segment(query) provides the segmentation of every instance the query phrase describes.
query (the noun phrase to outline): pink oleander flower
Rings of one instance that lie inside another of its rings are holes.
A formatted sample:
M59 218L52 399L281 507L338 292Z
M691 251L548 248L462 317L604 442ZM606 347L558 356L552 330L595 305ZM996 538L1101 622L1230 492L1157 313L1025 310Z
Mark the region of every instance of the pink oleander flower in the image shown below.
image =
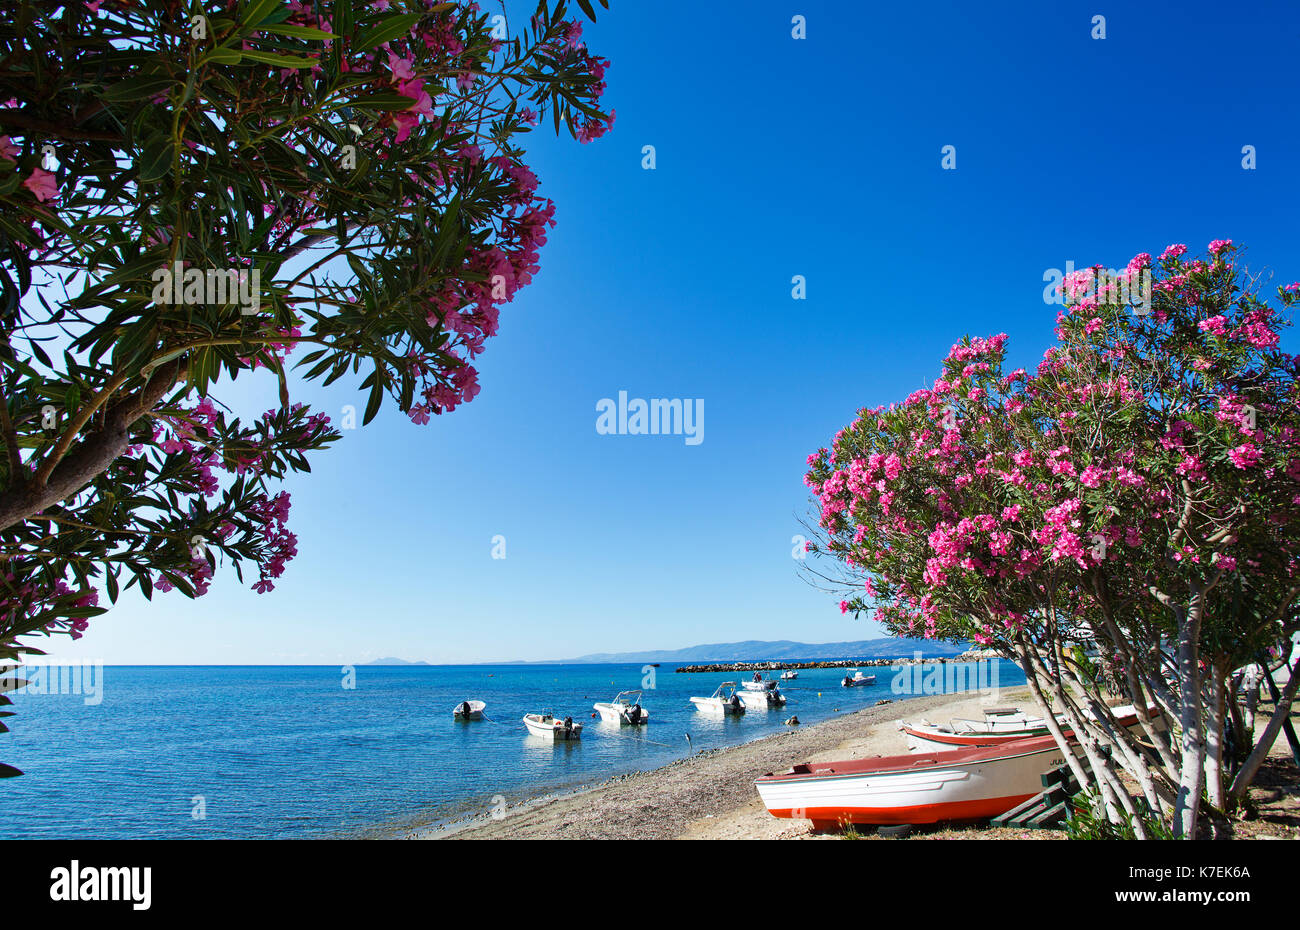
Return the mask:
M30 177L24 181L22 186L31 191L38 201L43 202L58 197L58 186L53 174L40 168L36 168Z
M1203 332L1208 332L1217 335L1226 335L1226 318L1222 315L1217 315L1198 322L1198 328Z
M1216 240L1209 242L1208 251L1216 257L1220 257L1221 253L1232 248L1232 240Z
M1174 244L1167 247L1160 257L1162 260L1168 258L1176 258L1184 255L1187 251L1187 246L1184 244Z
M1245 469L1258 463L1261 457L1260 451L1251 443L1245 443L1230 450L1228 454L1235 467L1239 469Z
M20 153L20 149L12 143L11 137L7 136L0 136L0 157L13 161L16 160Z

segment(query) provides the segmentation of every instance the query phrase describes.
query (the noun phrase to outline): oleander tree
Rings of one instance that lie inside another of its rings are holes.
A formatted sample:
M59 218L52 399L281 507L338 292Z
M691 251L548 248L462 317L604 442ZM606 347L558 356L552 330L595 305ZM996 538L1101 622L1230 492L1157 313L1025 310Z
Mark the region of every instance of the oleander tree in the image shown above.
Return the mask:
M420 425L473 399L480 389L474 359L498 330L500 310L532 279L556 209L525 162L524 137L542 121L586 143L608 132L615 114L600 109L607 62L589 52L565 0L542 0L525 23L463 3L428 0L18 0L0 22L0 504L0 671L37 650L33 636L77 636L128 587L202 595L222 564L267 593L296 552L288 494L276 485L340 436L327 417L293 401L291 384L361 377L365 424L389 401ZM235 416L220 394L260 369L269 410L253 420Z
M1035 373L1003 371L1006 336L965 340L953 348L935 385L888 408L867 410L810 459L806 481L818 498L821 537L809 547L831 560L833 578L854 586L840 608L873 615L895 634L975 640L1020 663L1055 738L1067 748L1058 713L1082 745L1084 761L1064 753L1083 785L1093 788L1109 820L1147 836L1151 814L1181 836L1195 837L1203 793L1218 812L1240 803L1296 692L1287 687L1268 727L1251 739L1236 705L1233 673L1300 629L1300 395L1296 359L1278 348L1283 316L1258 296L1255 283L1237 264L1231 242L1211 242L1208 258L1188 260L1185 246L1172 246L1155 262L1141 254L1119 276L1127 284L1151 274L1150 298L1137 304L1098 267L1067 278L1057 338ZM1120 725L1107 700L1114 692L1128 699L1138 714L1133 732ZM1300 284L1277 292L1283 310L1300 295ZM1120 774L1131 776L1144 804L1133 799ZM1174 723L1167 735L1149 709Z

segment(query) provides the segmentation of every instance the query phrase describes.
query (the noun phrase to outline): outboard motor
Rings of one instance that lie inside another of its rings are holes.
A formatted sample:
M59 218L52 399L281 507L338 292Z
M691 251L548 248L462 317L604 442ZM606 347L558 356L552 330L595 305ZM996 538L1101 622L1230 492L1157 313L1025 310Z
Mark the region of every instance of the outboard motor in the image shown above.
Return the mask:
M641 713L641 708L639 704L630 707L627 712L628 719L633 722L635 722L640 719Z
M573 720L571 716L567 716L564 720L564 730L568 732L572 731L573 727Z
M468 701L464 701L460 707L461 712L464 717L469 717L471 713L471 709L470 705Z

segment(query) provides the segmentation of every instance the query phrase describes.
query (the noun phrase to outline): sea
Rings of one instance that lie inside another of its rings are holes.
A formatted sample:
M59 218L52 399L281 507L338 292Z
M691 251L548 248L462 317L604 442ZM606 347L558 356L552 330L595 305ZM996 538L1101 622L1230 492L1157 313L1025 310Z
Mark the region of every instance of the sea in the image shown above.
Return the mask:
M718 719L695 711L690 696L709 696L720 683L749 673L677 673L673 665L328 666L76 667L25 675L33 684L13 693L7 733L0 732L0 760L26 773L0 780L0 822L7 838L397 838L506 808L526 800L601 783L617 775L656 768L700 751L741 744L781 730L791 715L808 725L890 700L975 686L1013 687L1025 681L1017 665L996 660L943 665L944 680L926 667L863 667L864 674L877 674L875 685L844 688L844 669L805 669L781 687L789 702L784 707ZM593 703L633 689L642 689L649 725L621 728L592 718ZM551 712L584 723L581 741L553 743L529 735L521 719L528 712ZM486 701L485 721L454 721L452 709L465 698Z

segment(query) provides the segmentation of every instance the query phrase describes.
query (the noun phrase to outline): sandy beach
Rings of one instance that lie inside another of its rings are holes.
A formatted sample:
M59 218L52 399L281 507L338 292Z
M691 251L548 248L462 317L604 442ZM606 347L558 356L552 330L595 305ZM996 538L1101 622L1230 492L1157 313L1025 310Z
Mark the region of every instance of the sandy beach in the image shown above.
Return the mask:
M809 726L799 726L738 746L704 751L655 770L622 776L588 789L527 802L506 809L504 818L492 819L488 814L462 825L417 832L411 838L427 839L556 838L589 839L786 839L815 837L807 822L773 818L764 808L753 785L754 778L801 762L901 754L908 748L895 723L900 718L914 721L923 718L942 724L952 717L981 715L983 706L1013 704L1030 707L1029 692L1019 689L993 697L972 692L911 698L861 710Z

